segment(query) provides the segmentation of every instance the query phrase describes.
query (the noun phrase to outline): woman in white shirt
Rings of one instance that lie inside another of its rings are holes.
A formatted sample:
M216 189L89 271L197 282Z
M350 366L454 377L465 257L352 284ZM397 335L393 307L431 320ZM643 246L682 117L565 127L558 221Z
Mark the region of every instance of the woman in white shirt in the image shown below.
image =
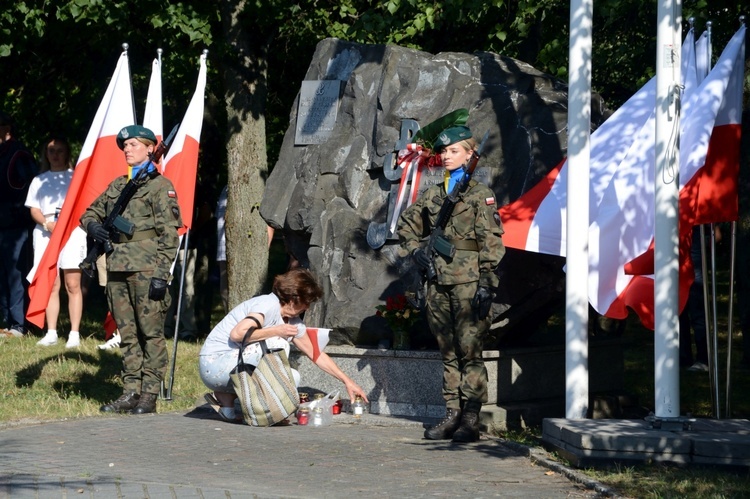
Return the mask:
M202 348L199 358L199 368L201 379L212 392L204 397L224 421L236 421L234 406L236 397L229 373L237 365L238 351L246 336L248 345L243 352L243 359L248 364L257 365L261 355L260 341L265 340L269 348L284 348L289 353L289 343L293 342L298 349L307 356L321 369L344 383L351 401L359 394L367 402L367 397L362 388L341 371L332 359L322 351L316 358L312 343L299 317L311 304L322 296L322 289L308 270L297 268L275 277L271 294L257 296L238 305L211 331ZM295 382L299 387L299 374L294 371Z
M27 277L28 282L32 281L53 232L73 175L70 146L67 140L61 137L51 137L44 145L41 157L41 173L32 180L25 203L30 210L32 218L37 224L33 232L34 266ZM77 226L59 255L58 266L62 271L68 298L68 309L71 328L65 348L76 348L81 344L79 331L83 307L83 297L81 289L81 271L78 266L86 255L86 233ZM58 340L57 323L60 310L60 300L59 295L61 280L58 274L54 284L45 313L48 333L36 344L43 346L50 346L56 344Z

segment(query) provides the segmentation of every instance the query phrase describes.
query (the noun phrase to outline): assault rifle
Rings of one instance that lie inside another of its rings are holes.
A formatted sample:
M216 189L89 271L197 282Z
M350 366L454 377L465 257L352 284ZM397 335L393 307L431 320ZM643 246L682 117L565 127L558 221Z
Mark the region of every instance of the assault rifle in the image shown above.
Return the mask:
M444 237L445 228L461 196L467 189L472 176L481 157L483 149L489 134L489 129L485 134L478 148L474 151L465 168L464 174L445 199L430 232L429 238L424 250L429 257L429 264L423 272L421 281L416 291L407 292L406 297L414 307L420 309L424 308L425 297L424 290L427 283L433 281L438 277L435 265L435 258L438 254L451 259L455 256L456 248L452 243Z
M143 167L138 171L137 175L128 181L110 212L101 225L109 232L110 238L94 245L78 267L88 276L92 278L97 258L103 253L109 254L113 251L112 240L119 241L120 234L132 236L135 230L135 225L122 216L128 204L138 189L144 184L151 174L149 167ZM168 152L179 128L177 123L166 139L161 141L149 155L149 162L156 164Z

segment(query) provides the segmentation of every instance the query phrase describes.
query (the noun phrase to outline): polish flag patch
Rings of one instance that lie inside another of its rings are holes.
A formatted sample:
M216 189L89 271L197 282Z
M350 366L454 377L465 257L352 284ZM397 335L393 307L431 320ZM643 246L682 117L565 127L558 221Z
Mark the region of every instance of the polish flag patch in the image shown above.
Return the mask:
M485 199L485 204L489 206L490 205L494 205L495 203L495 198L493 197L488 197L486 198Z
M169 190L168 192L168 196L171 198L176 198L176 191L173 190Z

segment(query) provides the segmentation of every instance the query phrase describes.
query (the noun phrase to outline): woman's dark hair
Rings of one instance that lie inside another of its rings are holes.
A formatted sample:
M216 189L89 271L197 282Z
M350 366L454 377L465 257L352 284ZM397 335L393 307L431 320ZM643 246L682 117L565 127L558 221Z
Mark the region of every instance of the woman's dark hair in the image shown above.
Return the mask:
M312 273L306 269L297 268L275 277L272 289L272 292L278 297L281 304L295 303L301 305L308 306L323 296L323 291Z
M72 153L70 144L66 137L59 135L50 135L44 143L42 144L40 154L40 174L50 170L50 165L49 160L47 157L47 147L52 141L64 145L67 150L66 167L70 169L73 168L71 153Z

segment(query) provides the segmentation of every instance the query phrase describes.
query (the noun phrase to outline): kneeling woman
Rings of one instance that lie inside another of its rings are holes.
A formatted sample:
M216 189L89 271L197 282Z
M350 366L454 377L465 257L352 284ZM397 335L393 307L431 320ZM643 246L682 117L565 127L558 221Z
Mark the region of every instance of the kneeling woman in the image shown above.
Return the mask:
M213 393L206 394L206 400L217 409L223 420L236 421L235 404L236 396L230 377L230 371L237 365L238 351L247 332L251 331L243 356L245 363L257 365L261 355L260 341L265 340L269 348L284 348L289 354L289 343L293 342L295 346L325 372L340 380L345 386L351 401L359 394L367 402L367 398L362 388L341 371L332 359L323 352L313 360L313 345L299 316L315 301L322 297L322 290L312 274L307 269L295 269L276 277L270 294L257 296L238 305L213 329L207 338L199 356L200 378ZM299 387L299 375L295 370L295 382Z

